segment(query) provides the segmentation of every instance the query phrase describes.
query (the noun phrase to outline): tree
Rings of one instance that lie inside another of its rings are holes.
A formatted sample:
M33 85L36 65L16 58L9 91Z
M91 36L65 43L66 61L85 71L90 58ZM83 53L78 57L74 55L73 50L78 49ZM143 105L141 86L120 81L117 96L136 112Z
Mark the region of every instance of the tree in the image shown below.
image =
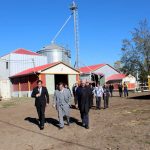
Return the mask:
M139 73L139 77L141 82L143 82L147 81L147 77L149 73L150 75L150 29L149 29L147 20L146 19L142 21L139 24L138 28L135 28L131 33L131 38L130 40L126 39L124 39L122 45L122 49L121 47L122 53L121 61L123 68L122 66L121 71L127 74L131 74L135 76L136 76L137 71Z

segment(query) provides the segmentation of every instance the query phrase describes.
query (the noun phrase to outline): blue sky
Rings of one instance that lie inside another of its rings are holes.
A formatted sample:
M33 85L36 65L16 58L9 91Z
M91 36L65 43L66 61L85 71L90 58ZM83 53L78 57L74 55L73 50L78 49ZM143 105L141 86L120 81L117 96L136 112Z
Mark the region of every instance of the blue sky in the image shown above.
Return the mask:
M121 47L122 39L126 38L130 38L130 32L133 28L137 26L139 21L146 18L150 25L150 0L76 0L79 7L79 22L80 44L80 65L87 65L101 63L108 63L112 65L115 61L119 59L121 55ZM37 51L46 45L50 44L50 42L56 33L58 31L70 14L69 6L72 0L0 0L0 55L3 55L9 52L18 48L23 48L35 51ZM67 25L56 41L56 43L67 46L71 49L72 55L72 64L74 64L75 56L74 40L73 23L73 18Z

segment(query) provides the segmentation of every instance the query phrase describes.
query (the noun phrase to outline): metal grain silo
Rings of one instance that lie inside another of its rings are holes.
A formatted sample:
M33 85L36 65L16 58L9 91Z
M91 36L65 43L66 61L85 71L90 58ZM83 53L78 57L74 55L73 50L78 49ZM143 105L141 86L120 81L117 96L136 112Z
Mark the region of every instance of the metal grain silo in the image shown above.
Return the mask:
M60 61L65 63L69 65L71 65L71 54L70 50L67 49L63 47L53 43L49 45L44 47L42 47L44 48L40 50L36 53L38 53L42 55L47 56L48 62L49 63L57 62Z

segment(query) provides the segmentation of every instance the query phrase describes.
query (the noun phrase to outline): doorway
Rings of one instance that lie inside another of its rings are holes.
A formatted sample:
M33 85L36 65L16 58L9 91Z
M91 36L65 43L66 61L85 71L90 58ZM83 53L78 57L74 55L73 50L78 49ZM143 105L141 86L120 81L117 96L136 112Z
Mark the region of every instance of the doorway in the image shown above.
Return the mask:
M62 74L55 74L55 88L56 90L56 86L61 82L68 85L68 75Z

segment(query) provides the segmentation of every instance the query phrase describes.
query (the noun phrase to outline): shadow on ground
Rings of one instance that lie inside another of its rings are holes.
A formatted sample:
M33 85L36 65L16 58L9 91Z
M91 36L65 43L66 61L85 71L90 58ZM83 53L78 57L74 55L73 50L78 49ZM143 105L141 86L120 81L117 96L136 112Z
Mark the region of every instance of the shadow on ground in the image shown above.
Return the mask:
M39 127L39 123L37 119L36 118L26 117L24 120L36 125Z
M0 124L1 123L11 126L9 127L15 127L15 128L23 130L27 132L31 132L45 137L50 138L57 141L65 143L72 145L78 146L82 148L82 149L93 150L99 150L99 149L91 147L91 146L84 145L79 143L73 142L71 140L69 141L70 140L65 140L58 138L54 136L47 135L43 133L41 133L28 129L25 128L15 124L7 122L7 121L0 120ZM34 119L33 120L36 118L32 118L33 119L30 118L31 120ZM29 120L29 116L28 118Z
M148 95L144 95L131 97L129 99L142 100L150 100L150 94Z
M57 119L51 118L45 118L45 123L52 124L54 126L59 128L59 121ZM30 123L37 125L39 127L40 127L39 124L39 123L38 119L30 117L26 117L24 120L29 122ZM80 126L82 126L82 124L83 123L79 122L79 120L73 117L70 117L70 124L73 124L74 123ZM64 119L65 121L65 118Z

